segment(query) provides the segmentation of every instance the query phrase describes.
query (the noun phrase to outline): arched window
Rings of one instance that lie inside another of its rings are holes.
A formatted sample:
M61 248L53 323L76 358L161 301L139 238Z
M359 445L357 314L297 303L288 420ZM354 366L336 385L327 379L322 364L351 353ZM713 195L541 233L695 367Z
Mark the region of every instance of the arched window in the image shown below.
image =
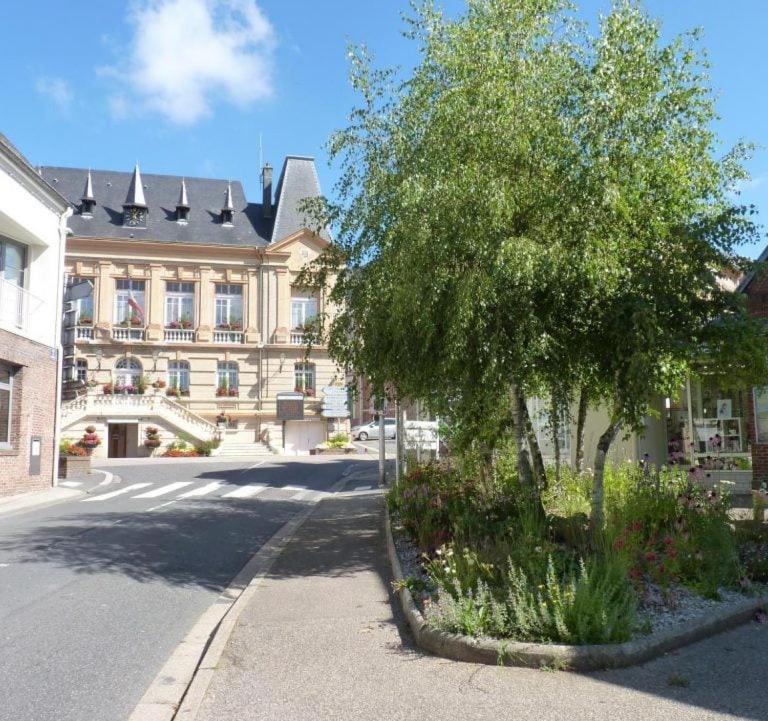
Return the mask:
M168 368L168 378L167 383L170 395L176 395L175 390L179 394L187 395L189 391L190 367L188 361L169 361Z
M77 358L75 366L75 380L83 383L87 382L88 366L87 359L81 358Z
M133 389L137 387L142 376L142 367L140 363L137 359L130 357L119 359L115 366L115 389L118 393L122 390Z

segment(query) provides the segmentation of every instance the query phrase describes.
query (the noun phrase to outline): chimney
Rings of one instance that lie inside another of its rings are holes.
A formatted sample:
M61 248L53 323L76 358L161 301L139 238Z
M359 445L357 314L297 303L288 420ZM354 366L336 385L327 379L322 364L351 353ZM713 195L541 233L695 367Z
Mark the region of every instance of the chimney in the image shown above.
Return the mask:
M264 218L272 218L272 180L273 170L269 163L266 163L262 170L262 187L263 191L262 204L262 212Z

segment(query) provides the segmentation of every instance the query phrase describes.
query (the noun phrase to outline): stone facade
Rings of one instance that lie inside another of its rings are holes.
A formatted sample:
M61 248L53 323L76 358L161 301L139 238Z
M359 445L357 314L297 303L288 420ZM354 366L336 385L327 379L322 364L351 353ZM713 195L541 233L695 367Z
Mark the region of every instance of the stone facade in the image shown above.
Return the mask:
M321 387L344 380L324 347L313 347L309 353L291 319L292 298L313 296L318 312L329 312L325 292L308 293L297 285L297 275L303 266L318 256L328 242L305 229L274 245L263 248L197 247L118 240L68 239L66 255L66 274L93 282L92 316L88 325L76 325L76 357L92 393L103 394L105 386L119 384L121 363L129 358L146 385L145 395L160 394L167 397L172 384L171 365L181 363L188 371L188 394L170 397L171 401L213 424L222 412L229 421L223 439L240 444L265 444L275 451L304 451L334 430L320 415ZM105 402L105 409L99 417L91 414L65 425L63 435L77 441L88 424L95 425L103 442L93 457L112 455L144 456L152 453L142 445L146 427L157 426L164 446L181 434L172 419L158 415L114 418ZM117 282L131 279L143 282L145 311L142 326L126 329L115 322L115 299ZM305 403L305 421L284 425L276 416L276 394L296 390L298 374L308 365L314 378ZM193 313L185 333L168 326L165 309L168 284L182 282L194 288ZM216 287L224 284L240 288L242 299L242 329L228 332L215 327ZM111 448L109 417L130 423L126 450ZM237 386L230 389L235 395L221 395L220 363L237 368Z
M10 426L10 449L0 449L0 496L43 490L51 486L53 474L57 394L57 367L55 351L51 348L0 329L0 365L9 366L14 370L12 382ZM30 473L32 439L39 439L40 472Z

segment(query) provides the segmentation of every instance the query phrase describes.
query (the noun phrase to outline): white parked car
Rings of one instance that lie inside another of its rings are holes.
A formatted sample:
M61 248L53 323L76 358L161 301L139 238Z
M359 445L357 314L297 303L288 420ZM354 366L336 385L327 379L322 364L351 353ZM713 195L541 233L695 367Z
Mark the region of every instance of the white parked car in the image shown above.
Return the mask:
M379 421L373 421L367 424L355 426L351 429L351 435L354 440L365 441L371 439L379 439ZM384 418L385 428L385 439L396 439L396 419L392 418Z

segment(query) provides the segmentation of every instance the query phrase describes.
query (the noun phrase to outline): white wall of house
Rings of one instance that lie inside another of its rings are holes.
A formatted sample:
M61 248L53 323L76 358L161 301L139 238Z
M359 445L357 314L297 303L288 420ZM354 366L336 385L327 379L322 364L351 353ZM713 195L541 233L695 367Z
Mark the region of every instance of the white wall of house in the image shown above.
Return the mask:
M6 330L50 347L59 346L59 324L62 290L63 249L66 236L66 213L62 216L61 200L54 200L53 190L49 195L40 185L40 179L28 177L4 157L0 155L0 235L27 248L27 268L23 295L26 306L20 317L15 313L0 311L0 327ZM6 300L6 311L10 302Z

